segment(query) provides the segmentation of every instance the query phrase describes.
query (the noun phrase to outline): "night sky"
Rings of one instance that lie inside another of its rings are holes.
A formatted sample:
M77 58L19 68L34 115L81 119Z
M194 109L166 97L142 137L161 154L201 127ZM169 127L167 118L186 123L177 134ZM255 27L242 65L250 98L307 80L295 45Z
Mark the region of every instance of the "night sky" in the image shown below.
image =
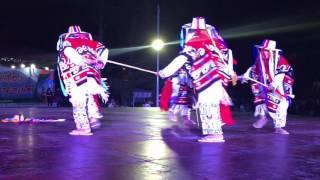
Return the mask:
M13 0L1 2L0 13L0 34L0 56L20 58L24 63L35 62L38 67L49 66L53 68L56 61L55 54L56 42L59 34L66 32L69 25L78 24L85 31L92 33L95 39L101 41L111 50L110 59L124 63L138 66L152 70L156 69L156 58L155 53L152 49L148 49L120 54L112 54L112 49L145 45L149 44L156 35L156 0L58 0L20 1ZM239 61L236 69L241 75L253 61L253 45L258 44L265 38L276 40L278 48L283 49L285 55L295 70L296 86L297 93L305 95L305 89L311 88L314 81L320 79L319 67L320 63L319 57L320 53L318 42L320 38L320 10L316 0L312 1L271 0L265 1L215 0L199 0L195 1L187 0L160 0L160 35L166 42L178 40L181 25L191 22L193 16L202 16L206 18L207 24L213 25L225 39L228 45L234 51L234 57ZM120 86L128 87L127 91L138 89L155 90L155 76L133 70L123 69L113 65L108 65L103 74L108 77L114 88L118 88L116 96L124 96L122 101L126 101L131 96L121 94ZM176 55L179 50L178 44L167 46L161 53L160 68L165 67Z

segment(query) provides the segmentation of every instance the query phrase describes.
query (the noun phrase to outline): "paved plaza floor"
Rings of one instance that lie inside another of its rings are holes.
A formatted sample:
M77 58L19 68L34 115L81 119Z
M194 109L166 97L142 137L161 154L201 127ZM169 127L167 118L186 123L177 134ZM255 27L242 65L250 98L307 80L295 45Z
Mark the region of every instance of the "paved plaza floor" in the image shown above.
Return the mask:
M264 129L253 129L251 125L254 120L251 113L233 113L238 124L224 128L226 143L200 143L196 141L201 135L200 129L186 127L180 122L172 122L168 120L167 114L155 108L103 108L102 127L94 131L94 136L71 136L67 133L76 127L72 120L72 108L57 108L21 106L18 107L0 107L0 118L11 117L15 114L22 113L27 117L54 119L66 118L66 122L58 122L24 123L20 124L12 123L0 123L0 179L109 179L148 180L167 179L171 180L234 179L262 179L270 180L277 179L281 180L290 179L320 179L320 118L315 118L289 115L287 129L292 134L288 135L273 134L273 125L270 121Z

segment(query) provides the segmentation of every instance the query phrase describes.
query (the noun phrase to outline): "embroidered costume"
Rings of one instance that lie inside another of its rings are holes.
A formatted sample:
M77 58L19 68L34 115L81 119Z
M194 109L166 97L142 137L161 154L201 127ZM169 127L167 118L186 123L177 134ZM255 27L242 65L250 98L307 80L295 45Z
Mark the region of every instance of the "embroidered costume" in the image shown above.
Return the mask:
M286 130L282 129L286 126L287 110L289 106L290 102L293 97L292 90L294 82L293 75L293 69L288 62L281 53L282 52L280 49L276 49L276 41L265 39L261 46L255 46L257 53L255 64L250 67L244 75L244 78L249 77L257 81L251 84L251 88L254 95L255 112L254 115L255 117L259 117L259 120L252 125L256 128L262 128L267 122L267 115L269 115L273 120L276 133L285 134L289 134ZM256 82L260 82L266 85L268 87L265 87Z
M59 69L58 69L60 76L62 89L64 94L70 96L70 101L73 107L73 115L76 125L76 129L69 133L72 135L92 135L90 123L91 122L93 126L96 126L97 120L102 117L99 105L97 101L97 95L101 96L102 100L106 102L108 98L108 93L100 74L99 70L104 68L108 57L108 50L105 46L98 42L93 40L91 34L86 32L81 31L80 26L71 26L67 33L60 35L57 45L58 55L58 61Z
M198 18L193 18L193 22L189 25L193 28L190 28L191 32L187 32L184 48L180 54L166 67L159 72L160 77L164 78L170 76L176 72L186 64L191 64L190 75L193 81L193 85L198 95L197 104L200 112L200 116L203 134L206 136L198 140L201 142L224 142L222 127L223 123L221 118L220 105L222 104L226 106L231 105L231 101L223 85L223 79L220 72L224 69L232 71L234 70L229 69L223 58L222 53L213 41L214 38L219 38L218 36L214 36L210 28L211 26L206 25L204 18ZM236 74L233 71L232 74Z

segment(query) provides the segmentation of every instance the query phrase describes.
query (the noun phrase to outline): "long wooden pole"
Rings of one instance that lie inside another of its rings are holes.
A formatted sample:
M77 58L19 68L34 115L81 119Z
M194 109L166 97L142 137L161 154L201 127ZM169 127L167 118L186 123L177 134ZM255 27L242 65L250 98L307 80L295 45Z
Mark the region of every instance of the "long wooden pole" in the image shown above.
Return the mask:
M157 75L157 72L149 70L142 68L141 68L134 66L122 63L116 62L111 60L107 60L107 63L109 63L125 67L138 70L145 72L151 73L152 74Z
M241 79L246 79L254 82L266 88L268 88L268 85L265 84L261 82L251 78L250 77L238 76L239 79L243 78ZM286 96L291 98L294 99L295 97L295 95L293 94L281 94L282 96Z

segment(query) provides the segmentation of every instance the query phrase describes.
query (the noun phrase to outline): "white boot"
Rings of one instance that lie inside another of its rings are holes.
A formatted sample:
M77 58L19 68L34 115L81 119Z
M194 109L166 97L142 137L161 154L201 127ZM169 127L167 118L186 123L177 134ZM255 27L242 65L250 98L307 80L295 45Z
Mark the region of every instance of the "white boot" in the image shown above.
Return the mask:
M280 134L289 135L290 133L286 130L282 128L275 128L275 132L273 133Z
M211 134L206 136L205 136L199 139L198 138L198 142L210 143L214 143L225 142L223 134Z
M91 118L89 119L90 121L90 126L92 129L96 129L100 127L101 125L100 120L95 118Z
M93 134L90 129L76 129L68 133L71 135L80 136L88 136L93 135Z
M266 124L268 120L265 116L261 116L256 122L251 125L255 128L261 129L259 128L261 128Z

